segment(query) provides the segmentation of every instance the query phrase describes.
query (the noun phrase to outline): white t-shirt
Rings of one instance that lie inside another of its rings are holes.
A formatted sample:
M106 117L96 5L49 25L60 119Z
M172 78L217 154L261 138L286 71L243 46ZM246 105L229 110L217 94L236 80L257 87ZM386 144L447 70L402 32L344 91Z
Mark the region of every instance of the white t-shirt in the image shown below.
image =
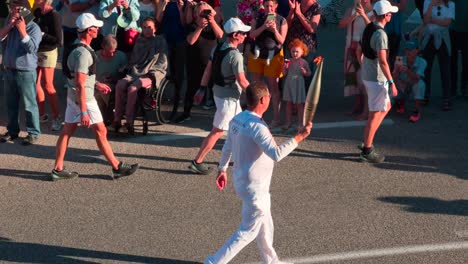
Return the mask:
M235 189L239 196L244 197L252 197L257 194L268 193L275 161L279 161L285 157L295 149L298 145L296 141L292 138L278 146L270 132L266 123L257 114L250 111L244 111L233 118L229 126L228 136L223 147L221 159L219 165L220 170L226 170L231 156L234 162L233 180Z
M444 4L440 4L436 6L433 7L431 11L432 18L435 19L440 20L449 18L453 20L455 20L455 3L451 1L448 2L448 7ZM446 27L430 23L427 26L427 27L429 31L433 31L441 29ZM425 0L424 3L423 13L425 14L428 9L431 0Z

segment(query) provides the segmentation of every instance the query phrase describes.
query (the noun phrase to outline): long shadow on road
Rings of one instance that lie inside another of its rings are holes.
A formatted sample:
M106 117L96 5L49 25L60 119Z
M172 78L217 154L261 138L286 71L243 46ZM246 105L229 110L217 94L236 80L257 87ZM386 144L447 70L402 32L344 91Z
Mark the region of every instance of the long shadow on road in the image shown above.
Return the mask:
M55 263L74 264L97 263L102 263L99 261L104 261L108 262L117 261L139 263L175 264L197 264L198 262L170 259L135 255L84 249L32 243L19 242L13 241L7 238L0 237L0 262L6 261L24 263ZM77 258L86 258L91 260L82 260Z
M402 206L402 210L409 212L417 213L436 214L454 215L461 216L468 216L468 200L458 200L446 201L434 198L426 197L401 197L381 197L377 200L388 203L398 204Z

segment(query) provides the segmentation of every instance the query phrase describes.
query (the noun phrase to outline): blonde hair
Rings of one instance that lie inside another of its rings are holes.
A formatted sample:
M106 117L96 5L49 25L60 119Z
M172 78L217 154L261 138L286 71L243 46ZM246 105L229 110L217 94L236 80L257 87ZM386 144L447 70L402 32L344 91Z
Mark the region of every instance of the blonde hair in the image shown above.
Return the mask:
M301 40L297 38L295 38L290 42L288 46L289 50L290 50L295 47L301 48L303 51L303 56L307 56L309 52L309 50L307 46Z
M199 1L201 2L197 3L193 10L194 10L193 12L196 16L197 17L199 16L200 10L203 7L208 7L204 9L208 9L211 10L212 14L215 15L216 13L216 11L207 3L203 1Z

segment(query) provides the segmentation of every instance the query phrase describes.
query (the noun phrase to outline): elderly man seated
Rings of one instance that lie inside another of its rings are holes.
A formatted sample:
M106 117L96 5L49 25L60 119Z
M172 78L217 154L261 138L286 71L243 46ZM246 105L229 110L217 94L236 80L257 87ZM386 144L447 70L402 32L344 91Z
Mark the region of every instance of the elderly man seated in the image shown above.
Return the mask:
M114 128L117 133L122 126L121 120L125 109L126 123L126 127L130 135L134 133L133 125L135 117L135 113L138 91L141 88L149 89L154 81L156 86L159 86L161 81L165 77L168 64L167 59L168 48L165 39L161 36L156 36L156 22L151 18L146 18L142 24L142 33L139 37L131 54L127 70L127 75L123 79L119 80L116 86L116 94L114 120Z

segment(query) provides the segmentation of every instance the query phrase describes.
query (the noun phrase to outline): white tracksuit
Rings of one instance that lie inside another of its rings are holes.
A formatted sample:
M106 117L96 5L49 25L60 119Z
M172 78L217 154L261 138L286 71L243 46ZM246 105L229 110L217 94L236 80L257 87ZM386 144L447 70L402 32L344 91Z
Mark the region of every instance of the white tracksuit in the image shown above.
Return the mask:
M269 189L275 160L279 161L293 151L299 145L292 137L278 147L266 124L257 114L249 111L244 111L233 118L230 123L228 136L223 148L219 169L226 171L232 154L234 164L233 179L236 192L242 201L242 221L239 228L217 253L207 258L205 263L214 264L222 264L227 263L244 247L256 239L264 263L278 263L279 259L273 247L273 234L274 230L270 207L270 196Z

